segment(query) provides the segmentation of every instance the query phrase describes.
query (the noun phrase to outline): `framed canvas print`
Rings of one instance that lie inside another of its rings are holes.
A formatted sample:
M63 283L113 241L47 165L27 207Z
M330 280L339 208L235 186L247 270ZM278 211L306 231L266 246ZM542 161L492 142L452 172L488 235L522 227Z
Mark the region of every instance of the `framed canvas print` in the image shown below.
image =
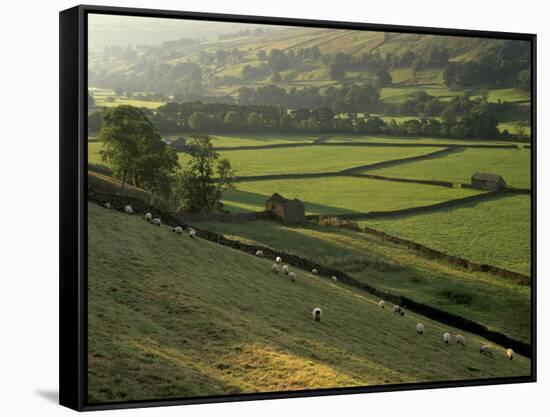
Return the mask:
M536 381L536 303L535 250L536 152L535 35L491 32L89 6L79 6L60 13L60 404L79 410L88 410L524 382Z

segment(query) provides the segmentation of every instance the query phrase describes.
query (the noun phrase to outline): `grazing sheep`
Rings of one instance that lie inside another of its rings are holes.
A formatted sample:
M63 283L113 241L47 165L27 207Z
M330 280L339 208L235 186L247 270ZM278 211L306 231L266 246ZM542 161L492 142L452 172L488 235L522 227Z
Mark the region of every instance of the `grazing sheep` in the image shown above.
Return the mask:
M279 271L279 266L275 263L273 263L271 268L272 272L277 273L275 274L279 274L280 270Z
M423 335L421 334L423 334L425 329L423 324L422 323L418 323L417 322L416 329L417 334Z
M275 263L280 263L282 262L282 258L278 256L277 256L275 260L277 262Z
M393 310L395 315L399 314L399 315L403 317L405 315L405 311L404 310L401 306L395 304Z
M464 346L465 346L465 338L461 335L456 335L455 340L456 338L456 343L461 345Z
M334 282L338 282L338 278L336 276L332 276L332 281Z
M124 212L127 214L131 214L129 215L133 214L133 210L131 205L125 205L124 208Z
M289 277L292 282L296 282L296 274L294 272L290 272L289 275Z
M263 251L259 250L257 250L255 254L256 254L256 256L262 257L263 255Z
M321 320L322 312L321 308L317 307L313 309L312 315L315 321L320 322Z
M514 351L510 348L509 347L506 351L506 357L510 360L512 360L514 356Z
M154 226L160 227L161 225L161 219L159 218L153 218L150 223Z
M178 226L173 228L173 232L174 232L181 235L183 232L183 228L180 226Z
M482 344L480 348L480 353L490 357L493 357L493 354L490 346L486 344Z
M288 264L287 266L286 264L282 266L282 272L286 275L288 275L289 271L289 269Z
M193 239L195 239L196 235L196 230L191 228L189 230L189 236Z
M312 274L317 275L318 274L318 270L315 268L313 269L312 270Z
M111 208L111 204L108 202L107 202L102 206L106 209L110 209Z
M449 344L451 341L451 335L447 332L446 331L443 335L443 339L445 344Z
M148 212L148 213L145 214L145 217L146 221L151 222L153 218L152 214Z
M384 300L380 300L378 304L380 306L378 307L385 308L385 302Z

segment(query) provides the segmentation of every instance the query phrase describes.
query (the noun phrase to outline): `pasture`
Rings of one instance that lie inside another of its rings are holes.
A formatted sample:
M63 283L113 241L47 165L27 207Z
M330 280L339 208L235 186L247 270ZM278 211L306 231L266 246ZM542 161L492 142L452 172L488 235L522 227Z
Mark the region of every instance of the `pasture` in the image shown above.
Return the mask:
M508 196L497 196L493 199L475 204L470 203L430 213L366 220L359 223L396 236L411 240L442 251L480 263L487 263L525 274L530 275L531 258L530 231L530 219L531 213L530 196L520 195L510 195Z
M269 180L240 182L236 184L236 190L228 191L224 196L223 201L227 208L236 211L260 211L264 209L266 199L275 192L279 193L290 199L297 198L304 202L307 214L330 214L363 213L374 211L387 211L434 204L453 199L479 194L478 190L456 189L429 185L411 184L352 177L324 177L322 178Z
M380 309L377 305L378 300L365 293L298 270L298 281L294 283L269 271L272 260L259 258L205 241L174 235L167 226L156 228L149 225L139 216L130 216L89 203L88 384L90 402L121 401L211 395L416 382L459 380L530 375L530 360L517 355L514 361L506 360L503 347L495 346L495 358L489 358L479 354L480 337L446 326L409 312L403 317L394 317L390 308ZM444 331L463 334L467 341L465 347L444 344L440 337ZM316 306L323 308L323 319L319 324L311 319L311 309ZM419 320L426 325L426 333L422 336L415 334L414 327Z
M341 142L347 143L360 142L369 142L395 144L404 144L413 145L417 144L428 145L433 144L434 146L455 145L489 145L496 146L500 145L505 146L509 146L517 143L513 141L481 140L453 139L430 137L402 136L370 135L351 135L337 134L331 136L327 141L336 143ZM395 117L387 116L381 117L387 121L392 119ZM403 119L410 120L412 117L403 117Z
M488 172L501 175L509 186L520 188L530 188L531 176L530 160L531 154L530 149L462 149L440 157L427 159L380 168L368 169L363 172L367 173L390 177L426 180L437 180L458 183L470 183L471 177L475 172Z
M211 221L195 223L198 227L222 233L228 237L271 247L277 250L297 254L327 266L342 270L357 279L379 288L406 296L415 300L476 321L523 341L530 342L530 288L490 274L470 271L452 266L445 262L425 257L414 251L362 232L318 226L310 224L299 227L282 225L275 222L259 221L244 223L227 223ZM455 240L465 235L461 233L453 236Z

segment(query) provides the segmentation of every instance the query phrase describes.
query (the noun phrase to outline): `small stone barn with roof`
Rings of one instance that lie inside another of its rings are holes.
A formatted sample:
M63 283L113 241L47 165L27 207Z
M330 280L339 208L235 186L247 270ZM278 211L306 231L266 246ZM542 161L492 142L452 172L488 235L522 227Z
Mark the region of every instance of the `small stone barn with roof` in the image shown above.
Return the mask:
M471 178L471 182L472 188L477 189L492 191L499 191L505 188L506 184L504 180L501 176L495 174L476 172Z
M173 148L178 152L182 152L186 151L187 147L187 143L185 138L183 137L179 137L178 139L171 141L166 141L167 145L171 146Z
M266 202L265 206L266 210L272 213L276 217L281 220L286 224L300 224L305 222L305 206L300 200L296 199L290 200L285 198L278 193L274 193Z

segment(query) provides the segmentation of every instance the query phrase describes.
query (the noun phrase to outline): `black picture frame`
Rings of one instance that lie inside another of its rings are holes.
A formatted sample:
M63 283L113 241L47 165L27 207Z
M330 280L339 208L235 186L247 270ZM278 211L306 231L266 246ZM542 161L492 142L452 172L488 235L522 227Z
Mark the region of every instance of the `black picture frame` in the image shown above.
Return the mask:
M80 411L254 400L425 389L533 382L537 380L536 283L536 160L537 116L536 77L536 35L530 34L360 23L190 12L81 5L60 12L60 184L60 267L59 290L60 299L59 344L59 404ZM87 208L86 204L87 188L87 148L86 143L87 121L87 17L89 13L102 14L185 19L341 29L347 29L486 38L523 40L531 43L532 99L531 124L532 133L531 174L531 275L532 279L531 292L531 375L524 377L496 378L456 381L445 381L361 387L228 395L88 404L87 398Z

